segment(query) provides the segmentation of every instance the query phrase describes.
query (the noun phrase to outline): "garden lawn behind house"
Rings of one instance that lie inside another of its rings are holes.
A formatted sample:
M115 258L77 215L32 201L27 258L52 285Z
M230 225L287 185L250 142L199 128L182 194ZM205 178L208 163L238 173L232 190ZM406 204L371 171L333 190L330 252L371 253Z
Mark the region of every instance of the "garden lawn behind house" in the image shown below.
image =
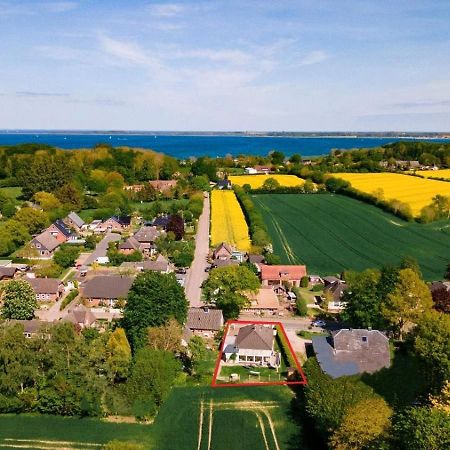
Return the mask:
M281 257L282 263L289 264L307 264L308 273L323 275L336 274L348 269L362 270L388 264L397 265L404 256L412 256L418 260L425 279L436 280L443 277L450 253L450 221L434 222L426 225L404 221L375 207L345 196L326 194L265 194L252 197L256 206L262 213L274 246L274 252ZM398 175L405 178L414 178L405 176Z

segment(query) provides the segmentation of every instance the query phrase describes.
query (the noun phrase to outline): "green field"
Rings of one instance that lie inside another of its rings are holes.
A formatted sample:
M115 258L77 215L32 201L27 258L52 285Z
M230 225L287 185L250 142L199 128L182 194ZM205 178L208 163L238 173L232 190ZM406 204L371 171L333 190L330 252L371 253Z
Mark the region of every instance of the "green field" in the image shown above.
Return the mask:
M0 448L53 449L59 448L98 449L103 444L111 440L140 442L146 449L169 450L226 450L232 448L243 450L252 450L257 449L276 450L278 442L279 450L292 450L292 442L298 443L300 448L308 450L302 443L301 428L292 418L291 403L294 396L291 390L285 386L266 386L241 388L181 387L174 388L151 425L108 423L95 419L66 418L51 416L27 415L0 415Z
M281 258L284 264L306 263L309 273L316 273L320 275L334 274L349 269L361 270L372 267L380 267L386 264L398 264L403 256L409 255L414 257L419 261L424 277L429 280L442 279L450 254L450 221L422 225L414 222L406 222L375 207L347 197L328 194L303 195L289 194L267 194L252 197L264 217L274 245L274 250Z

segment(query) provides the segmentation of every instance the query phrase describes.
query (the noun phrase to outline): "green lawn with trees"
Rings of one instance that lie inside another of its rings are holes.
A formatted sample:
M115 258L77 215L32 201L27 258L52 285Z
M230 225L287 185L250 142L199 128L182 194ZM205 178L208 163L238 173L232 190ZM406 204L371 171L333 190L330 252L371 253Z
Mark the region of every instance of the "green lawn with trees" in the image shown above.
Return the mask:
M338 273L348 269L359 270L382 266L386 264L397 265L404 256L412 256L418 260L425 279L441 279L449 262L450 248L450 230L449 221L431 223L426 225L406 222L375 207L347 197L328 194L295 195L279 194L266 194L251 197L264 217L274 246L274 252L280 256L283 263L306 263L309 273L317 273L323 275Z

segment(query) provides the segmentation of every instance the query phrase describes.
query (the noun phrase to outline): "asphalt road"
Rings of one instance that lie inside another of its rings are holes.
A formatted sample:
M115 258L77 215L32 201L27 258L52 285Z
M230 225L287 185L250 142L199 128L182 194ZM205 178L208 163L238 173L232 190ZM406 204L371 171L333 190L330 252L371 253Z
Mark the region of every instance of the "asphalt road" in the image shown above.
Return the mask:
M186 296L191 307L198 307L203 305L201 298L201 283L207 278L208 274L205 270L207 263L207 258L209 251L209 236L210 214L210 203L209 194L204 198L203 211L199 219L197 230L196 239L195 251L193 263L188 271L185 284L185 288Z

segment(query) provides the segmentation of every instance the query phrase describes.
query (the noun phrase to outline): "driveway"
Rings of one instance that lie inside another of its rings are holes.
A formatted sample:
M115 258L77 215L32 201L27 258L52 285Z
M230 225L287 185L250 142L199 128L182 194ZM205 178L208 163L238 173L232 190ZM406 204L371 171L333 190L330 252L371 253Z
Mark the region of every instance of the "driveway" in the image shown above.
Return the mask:
M198 307L203 305L201 298L201 283L207 278L208 274L205 270L207 266L207 257L209 253L209 237L210 215L210 201L209 194L204 198L203 211L199 218L195 243L195 248L194 259L186 277L185 288L186 296L191 307Z

